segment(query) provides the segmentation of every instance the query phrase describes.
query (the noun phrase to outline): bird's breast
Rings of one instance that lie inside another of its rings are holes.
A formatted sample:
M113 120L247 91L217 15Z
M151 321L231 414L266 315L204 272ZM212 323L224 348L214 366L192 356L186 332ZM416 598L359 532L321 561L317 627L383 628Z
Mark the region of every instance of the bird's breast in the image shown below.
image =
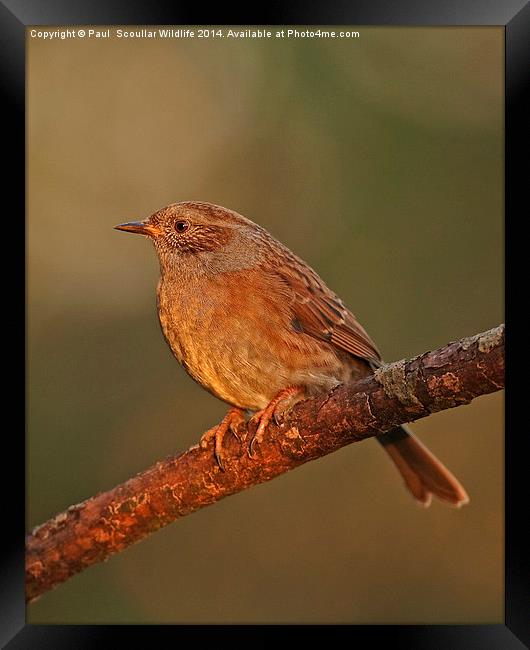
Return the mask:
M259 408L269 400L266 377L274 372L273 364L259 351L266 342L260 343L261 336L252 326L256 310L257 299L249 300L251 288L242 286L240 281L219 274L215 277L175 284L162 277L158 289L158 314L163 333L174 355L195 380L222 400L246 408ZM261 367L265 374L260 373Z
M294 383L327 388L341 380L341 362L329 346L295 330L292 325L290 306L264 276L252 270L178 282L162 277L158 287L158 314L163 333L174 355L194 379L219 398L233 405L252 410L263 408L278 391Z

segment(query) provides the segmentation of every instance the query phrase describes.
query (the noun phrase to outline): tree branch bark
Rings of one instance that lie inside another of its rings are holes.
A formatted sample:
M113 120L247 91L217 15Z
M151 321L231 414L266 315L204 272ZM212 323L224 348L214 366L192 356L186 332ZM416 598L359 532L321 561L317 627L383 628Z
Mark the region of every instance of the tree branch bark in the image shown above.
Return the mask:
M238 443L234 437L225 437L225 473L215 463L211 447L205 450L196 445L179 455L169 457L113 489L97 495L69 508L35 529L26 538L26 598L30 601L93 564L100 562L175 520L230 495L271 479L306 462L323 456L344 446L389 430L400 424L417 420L435 412L468 403L476 397L502 389L504 385L504 325L413 358L383 366L372 375L354 384L338 386L328 394L299 403L279 426L270 425L254 460L246 453L247 445ZM242 442L248 441L248 432L242 424L239 431Z

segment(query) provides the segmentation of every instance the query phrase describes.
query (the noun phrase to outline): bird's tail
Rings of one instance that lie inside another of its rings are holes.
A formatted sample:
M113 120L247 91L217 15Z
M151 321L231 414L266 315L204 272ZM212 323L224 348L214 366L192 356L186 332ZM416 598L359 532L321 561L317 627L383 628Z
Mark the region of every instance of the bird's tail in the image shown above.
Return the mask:
M377 439L387 452L400 472L408 488L415 498L425 507L430 506L432 494L457 508L469 502L469 498L465 490L459 482L453 475L404 425L386 433L378 435Z

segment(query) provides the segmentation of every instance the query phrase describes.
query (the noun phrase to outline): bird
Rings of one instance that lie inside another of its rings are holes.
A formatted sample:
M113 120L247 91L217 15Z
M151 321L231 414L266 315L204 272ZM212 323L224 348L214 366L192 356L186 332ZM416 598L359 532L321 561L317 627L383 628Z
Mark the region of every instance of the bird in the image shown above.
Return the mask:
M195 381L230 407L222 421L203 435L199 444L205 448L211 443L219 468L224 471L223 440L228 431L235 434L250 412L256 431L247 451L254 458L257 445L261 444L267 425L289 411L298 401L329 391L338 385L367 377L383 364L378 348L354 315L311 267L261 226L233 210L205 201L180 201L159 209L144 220L118 224L115 229L143 235L151 240L158 256L160 271L157 293L158 316L162 332L174 356ZM404 424L376 437L399 471L406 486L418 503L427 507L433 496L457 508L469 501L466 491L457 479Z

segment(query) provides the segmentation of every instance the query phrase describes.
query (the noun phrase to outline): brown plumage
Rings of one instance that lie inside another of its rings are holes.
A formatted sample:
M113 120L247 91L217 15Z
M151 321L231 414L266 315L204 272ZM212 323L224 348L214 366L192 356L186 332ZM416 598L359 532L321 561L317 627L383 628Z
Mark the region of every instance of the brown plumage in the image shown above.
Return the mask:
M260 440L266 425L278 410L302 397L329 390L335 385L365 376L381 363L380 353L368 334L342 302L325 284L314 270L261 227L234 211L208 203L192 201L172 204L156 212L144 221L119 225L118 229L141 233L151 238L159 257L161 275L157 290L159 320L165 337L174 355L194 379L213 394L232 406L224 421L202 437L203 446L215 439L215 454L222 468L222 442L224 434L240 421L245 411L254 411L259 426L251 447ZM469 501L466 492L450 472L403 426L377 437L399 470L408 488L419 502L428 506L432 494L456 506Z

